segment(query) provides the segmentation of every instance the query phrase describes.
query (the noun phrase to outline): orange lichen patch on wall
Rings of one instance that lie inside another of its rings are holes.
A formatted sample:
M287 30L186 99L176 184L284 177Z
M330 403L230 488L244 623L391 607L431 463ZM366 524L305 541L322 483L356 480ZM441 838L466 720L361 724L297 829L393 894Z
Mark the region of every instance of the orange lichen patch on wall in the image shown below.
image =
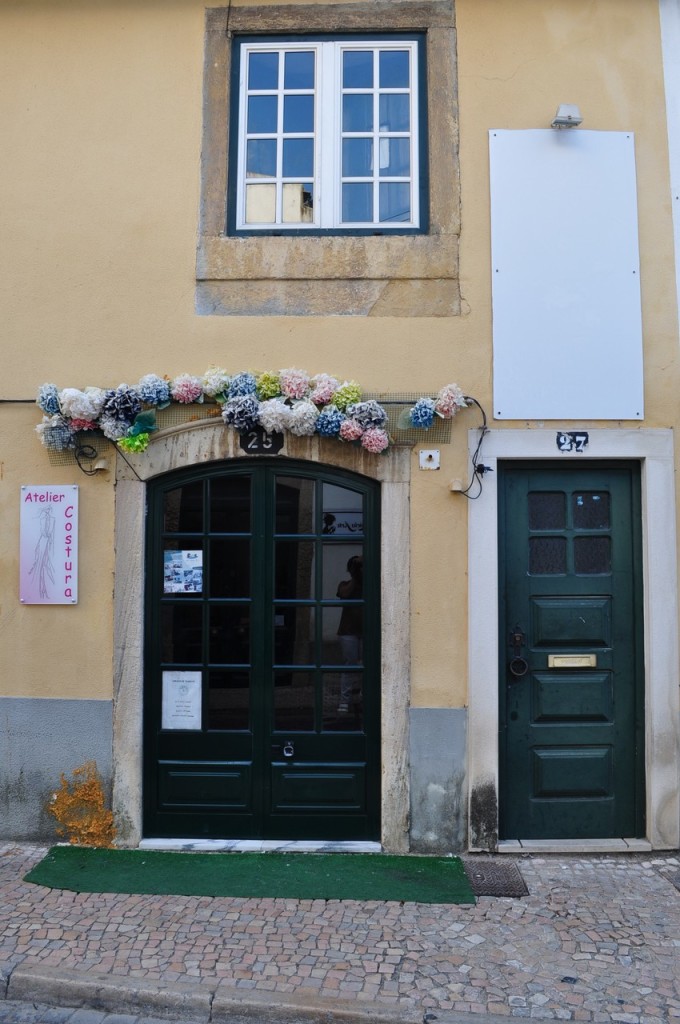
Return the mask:
M55 792L47 809L57 821L57 834L66 837L71 844L95 847L112 847L116 834L112 812L105 807L105 796L101 779L94 761L90 761L73 770L71 780L61 773L60 788Z

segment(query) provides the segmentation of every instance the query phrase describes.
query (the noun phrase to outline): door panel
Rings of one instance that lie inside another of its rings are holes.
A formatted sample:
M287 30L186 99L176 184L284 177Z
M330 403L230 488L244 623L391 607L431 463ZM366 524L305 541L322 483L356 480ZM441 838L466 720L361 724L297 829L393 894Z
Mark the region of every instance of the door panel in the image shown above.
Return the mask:
M640 550L639 474L634 464L561 466L516 464L500 466L501 633L500 702L501 837L524 839L631 837L644 835L642 597Z
M304 465L267 459L179 473L156 482L149 490L146 645L144 806L146 835L281 838L378 838L380 789L379 582L378 487L369 480L340 472L323 473Z

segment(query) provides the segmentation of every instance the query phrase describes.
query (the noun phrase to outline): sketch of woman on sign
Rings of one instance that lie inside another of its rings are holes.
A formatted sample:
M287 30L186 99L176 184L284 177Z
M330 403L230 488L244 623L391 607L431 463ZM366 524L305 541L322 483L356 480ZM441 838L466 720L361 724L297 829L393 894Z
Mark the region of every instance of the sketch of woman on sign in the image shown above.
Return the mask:
M40 533L35 549L34 562L28 574L38 581L40 599L48 600L50 595L47 583L48 579L55 584L54 568L52 558L54 551L55 529L56 524L51 505L47 505L39 514L40 524Z

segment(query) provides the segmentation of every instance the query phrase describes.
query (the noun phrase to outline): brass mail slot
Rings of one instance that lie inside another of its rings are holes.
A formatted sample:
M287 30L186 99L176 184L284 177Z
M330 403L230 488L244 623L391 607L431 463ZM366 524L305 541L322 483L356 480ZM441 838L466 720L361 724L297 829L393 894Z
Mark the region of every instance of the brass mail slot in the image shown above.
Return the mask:
M597 666L597 654L552 654L548 656L548 668L593 668Z

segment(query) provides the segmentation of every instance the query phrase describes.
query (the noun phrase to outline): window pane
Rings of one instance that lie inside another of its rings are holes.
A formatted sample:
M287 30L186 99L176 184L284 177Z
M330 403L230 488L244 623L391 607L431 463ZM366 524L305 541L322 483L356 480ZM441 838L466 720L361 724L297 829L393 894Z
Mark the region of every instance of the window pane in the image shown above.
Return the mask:
M164 530L168 532L200 532L203 528L203 483L199 481L167 492L164 497Z
M201 594L203 590L203 548L185 547L184 544L193 542L173 540L167 539L164 544L163 561L163 594L183 594L188 595Z
M310 541L280 541L275 541L275 597L282 599L314 599L314 556L315 544Z
M248 664L250 660L250 609L248 605L229 605L213 605L210 610L209 649L209 659L210 663Z
M293 133L314 132L314 97L310 95L293 95L284 97L284 106L283 129L284 133Z
M363 507L364 495L359 491L335 484L323 483L323 522L322 533L340 536L355 536L363 533Z
M606 492L581 492L573 495L573 512L574 528L579 529L608 529L610 525L610 495Z
M363 568L363 547L359 544L339 544L323 543L323 567L322 600L333 600L338 597L342 600L357 600L362 598Z
M277 145L276 140L257 140L248 140L246 159L246 174L249 176L276 177L276 167Z
M410 175L410 143L408 138L381 138L379 143L380 161L380 174L384 176L399 176L406 177ZM406 200L408 204L408 194Z
M232 476L213 479L210 484L210 528L212 532L233 533L246 533L250 531L250 477L244 476Z
M574 542L574 568L576 573L583 574L607 574L611 572L611 539L607 536L591 536L587 537L575 537Z
M323 673L323 730L328 731L356 731L363 729L363 704L362 691L363 681L362 672L349 672L343 673Z
M275 133L277 129L277 118L278 96L249 96L248 103L247 132L251 134Z
M312 673L290 672L275 672L274 677L274 730L309 731L314 728L314 706L315 702L314 679Z
M529 539L529 572L536 575L541 574L565 574L567 569L567 547L565 538L555 537L534 537Z
M277 605L274 610L274 663L280 666L289 665L316 665L315 642L315 609L310 606L291 606Z
M276 89L278 85L278 68L279 54L275 52L253 52L249 54L248 73L248 89L253 90L265 90Z
M410 83L409 66L409 50L401 51L381 51L379 55L379 84L381 88L408 88Z
M314 87L314 51L304 51L302 52L289 52L285 54L284 73L284 89L310 89Z
M249 726L250 674L246 671L213 671L209 673L208 689L207 728L214 730L246 730Z
M283 176L305 178L312 177L314 172L314 144L313 139L283 139Z
M241 598L250 596L250 540L220 540L212 539L210 546L210 579L211 597Z
M373 51L343 51L343 88L371 88L373 84Z
M566 528L566 499L563 492L529 492L528 497L528 518L530 530L560 530Z
M346 177L359 177L373 175L373 141L369 138L351 138L343 140L342 149L342 174Z
M178 605L162 605L161 610L161 657L163 662L169 664L202 664L202 605L197 603Z
M369 94L350 94L343 96L343 116L342 131L349 132L373 131L373 96Z
M276 483L276 534L283 534L314 533L314 481L302 478L288 477L278 477Z
M283 183L283 192L282 219L284 223L312 223L314 215L313 202L313 185L309 183Z
M411 216L410 203L410 185L406 183L385 183L380 185L380 222L390 221L394 222L409 221Z
M246 211L245 220L247 224L268 223L276 222L276 184L259 184L255 185L249 184L246 188Z
M410 131L410 99L408 95L402 94L380 95L379 104L380 131Z
M342 222L373 222L373 198L372 185L368 183L351 183L342 185Z

